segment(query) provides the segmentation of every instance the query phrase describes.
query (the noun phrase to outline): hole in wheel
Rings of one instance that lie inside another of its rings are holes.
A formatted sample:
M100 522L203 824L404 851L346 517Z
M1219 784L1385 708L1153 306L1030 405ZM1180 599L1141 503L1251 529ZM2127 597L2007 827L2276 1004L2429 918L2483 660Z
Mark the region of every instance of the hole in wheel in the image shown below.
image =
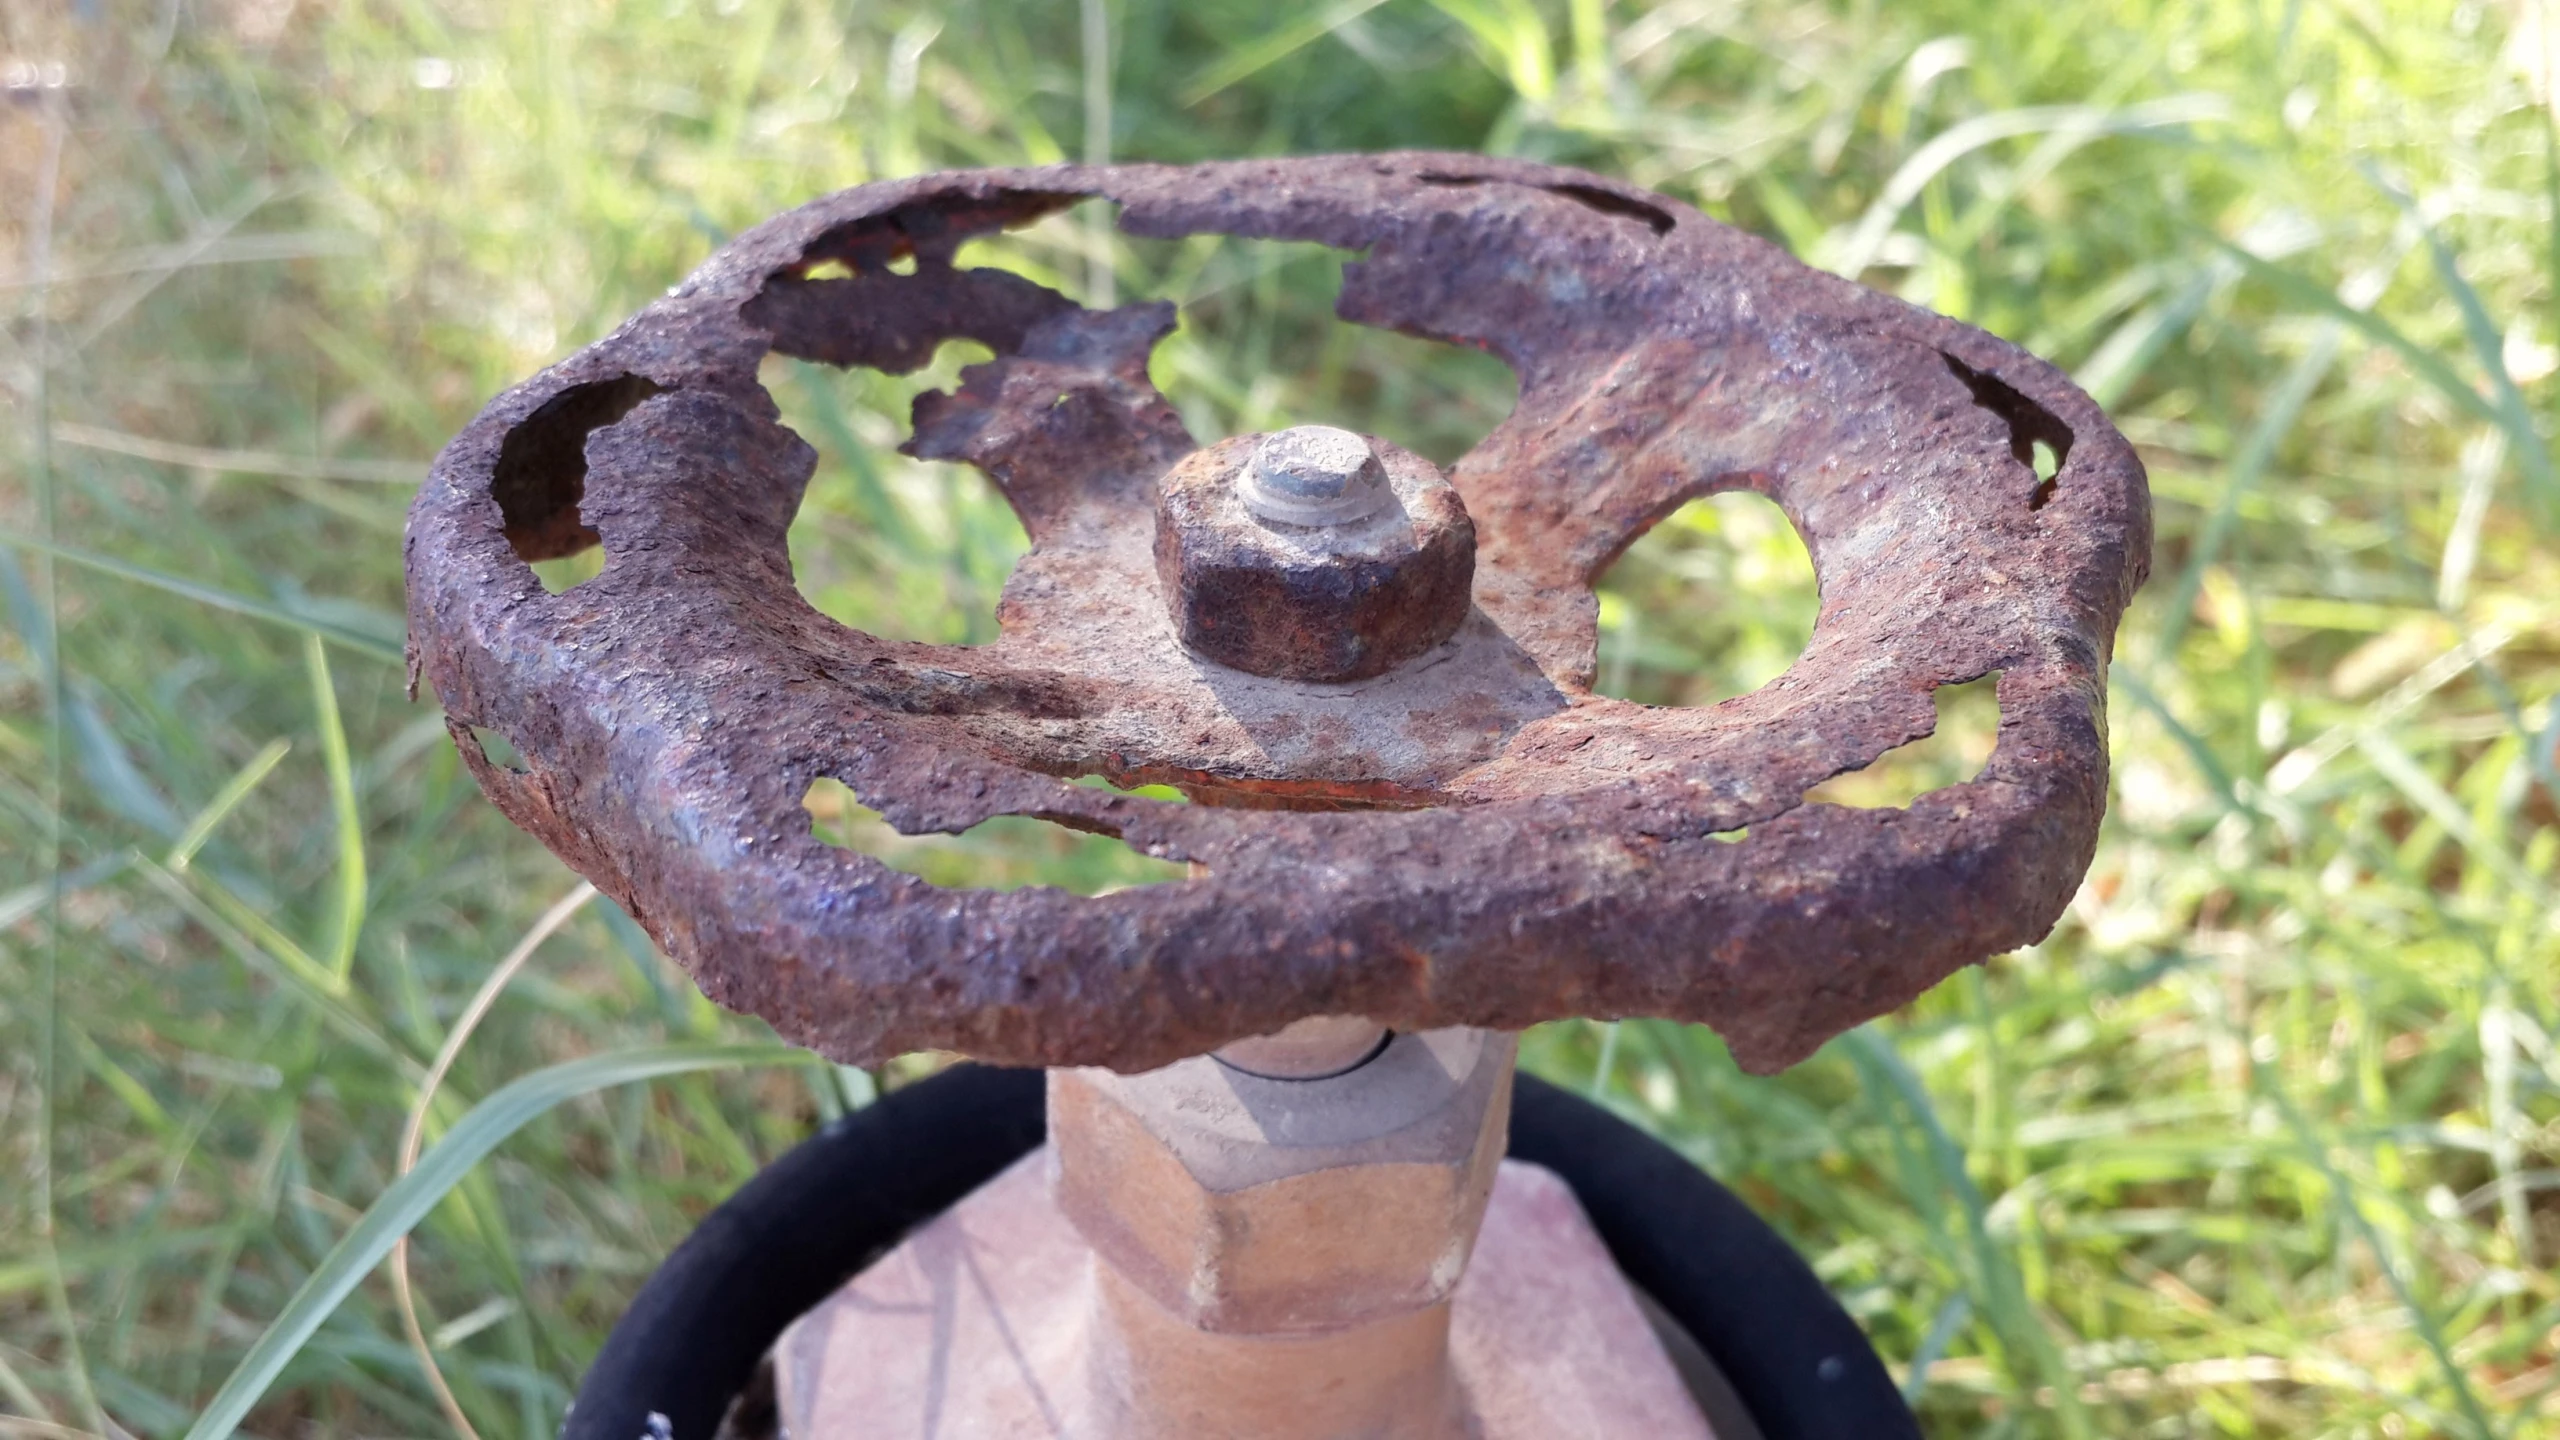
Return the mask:
M1695 707L1751 692L1789 669L1810 639L1820 599L1812 563L1800 534L1780 507L1757 492L1735 489L1688 501L1633 542L1598 580L1599 638L1595 689L1601 694L1650 704Z
M1023 526L1002 495L981 473L961 464L910 459L896 450L908 433L906 414L916 394L955 387L960 369L992 357L985 345L950 340L921 369L900 376L772 355L761 376L787 427L816 449L820 458L787 535L795 586L812 607L839 622L880 638L957 645L986 644L998 635L997 609L1003 587L1029 545Z
M601 572L601 535L586 524L580 510L587 475L586 444L593 432L615 423L665 388L639 375L628 374L570 386L548 399L506 433L492 471L491 494L499 505L509 544L555 595ZM597 552L585 565L544 565L585 556Z
M1908 807L1922 795L1975 780L1996 746L1999 717L1997 687L2000 672L1995 671L1973 681L1939 686L1931 693L1938 717L1930 733L1886 752L1865 767L1833 777L1805 792L1804 801L1867 809Z
M860 800L849 787L831 778L819 778L805 792L803 804L810 817L812 834L826 844L869 856L892 869L950 890L1005 891L1046 885L1088 898L1146 885L1184 881L1195 877L1189 864L1150 856L1117 837L1092 833L1031 816L1007 815L990 818L956 835L903 835ZM1162 786L1133 791L1151 798L1181 798Z

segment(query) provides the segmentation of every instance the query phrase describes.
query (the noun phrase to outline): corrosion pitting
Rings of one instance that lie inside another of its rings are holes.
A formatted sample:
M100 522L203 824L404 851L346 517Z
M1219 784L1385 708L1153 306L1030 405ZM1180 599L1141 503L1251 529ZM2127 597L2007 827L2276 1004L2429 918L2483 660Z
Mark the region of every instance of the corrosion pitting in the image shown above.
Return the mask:
M2089 863L2106 790L2103 680L2118 617L2148 568L2148 489L2130 446L2058 371L2004 341L1827 276L1671 200L1577 171L1458 155L1390 155L1212 164L966 172L860 187L785 214L742 237L611 336L501 396L442 453L412 512L408 543L413 674L433 683L466 762L497 805L630 911L714 998L842 1061L939 1046L1002 1062L1146 1068L1318 1014L1363 1014L1401 1030L1642 1014L1712 1024L1751 1070L1775 1070L1967 964L2041 937ZM1145 374L1170 306L1089 310L1017 276L954 265L962 241L1094 196L1139 237L1216 233L1319 242L1357 253L1336 308L1345 319L1491 350L1520 375L1516 411L1449 472L1478 533L1473 608L1448 642L1385 675L1333 686L1251 676L1196 659L1172 633L1151 555L1156 479L1198 447ZM768 352L903 370L958 336L995 350L953 393L920 399L911 453L975 464L1004 491L1034 542L1003 594L1000 639L975 649L883 641L821 617L793 589L785 535L815 461L755 379ZM1593 694L1594 580L1637 534L1691 497L1750 488L1779 503L1809 543L1823 599L1811 644L1784 677L1704 709L1650 708ZM941 890L812 837L800 797L819 776L839 778L903 832L957 831L996 814L1040 815L1204 867L1202 878L1103 895ZM1930 731L1932 689L1998 672L1998 746L1977 778L1886 811L1803 803L1806 789ZM551 596L525 563L590 542L609 555L599 576ZM1179 784L1209 804L1183 806L1069 784L1084 774ZM504 734L525 771L490 764L470 727ZM2040 480L2029 453L2041 441L2061 467Z
M1451 639L1470 613L1475 532L1455 491L1426 459L1383 441L1336 430L1346 458L1340 468L1373 493L1314 497L1256 496L1256 472L1275 445L1298 434L1230 439L1191 454L1158 477L1154 548L1162 600L1185 647L1206 659L1251 675L1339 683L1383 675ZM1294 523L1257 513L1258 500L1302 521L1325 515L1329 504L1346 518L1334 523Z

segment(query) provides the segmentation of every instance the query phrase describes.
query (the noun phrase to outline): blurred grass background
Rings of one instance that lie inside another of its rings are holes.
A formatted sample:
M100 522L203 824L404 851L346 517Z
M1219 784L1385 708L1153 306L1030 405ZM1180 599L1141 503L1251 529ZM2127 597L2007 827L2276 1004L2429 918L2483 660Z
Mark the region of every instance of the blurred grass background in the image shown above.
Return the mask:
M2057 932L1769 1080L1740 1075L1711 1034L1661 1023L1558 1024L1529 1038L1528 1064L1621 1108L1741 1190L1795 1239L1863 1323L1937 1435L2550 1436L2560 1307L2560 931L2554 928L2560 492L2550 455L2560 251L2547 0L1662 0L1345 0L1306 9L1222 0L908 4L823 0L5 0L0 13L0 234L9 430L0 453L0 1436L177 1435L246 1355L279 1367L247 1427L258 1434L452 1433L421 1346L480 1435L547 1436L620 1302L696 1216L821 1119L897 1080L722 1049L719 1067L557 1102L468 1172L417 1233L417 1342L379 1271L303 1339L268 1329L401 1167L399 1131L453 1048L426 1139L510 1080L567 1060L770 1038L702 1001L632 926L483 804L399 670L401 515L424 460L490 393L605 331L743 225L829 188L941 166L1433 146L1527 154L1616 173L2053 357L2113 409L2152 467L2161 544L2116 656L2116 803L2094 872ZM1329 320L1338 259L1297 246L1127 243L1078 215L979 250L1078 295L1168 295L1184 307L1157 374L1203 437L1310 419L1362 425L1446 460L1502 416L1511 390L1497 364ZM1021 532L975 474L898 460L907 397L970 358L956 345L931 372L894 381L775 363L770 386L826 462L793 538L804 590L832 615L902 636L981 639ZM1802 548L1772 509L1732 496L1683 510L1620 563L1604 596L1603 688L1670 704L1742 694L1786 666L1814 609ZM1843 783L1840 799L1887 804L1969 772L1988 740L1986 697L1953 696L1939 736ZM925 859L945 877L1109 879L1106 860L991 836Z

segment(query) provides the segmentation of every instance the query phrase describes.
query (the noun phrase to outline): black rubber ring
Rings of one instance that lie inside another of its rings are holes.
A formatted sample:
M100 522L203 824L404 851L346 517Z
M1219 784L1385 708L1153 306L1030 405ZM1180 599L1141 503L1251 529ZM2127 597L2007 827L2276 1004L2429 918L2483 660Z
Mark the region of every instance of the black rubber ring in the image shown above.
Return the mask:
M891 1094L796 1146L711 1213L645 1283L600 1350L562 1427L562 1440L708 1440L781 1331L920 1224L946 1209L1042 1142L1045 1128L1042 1073L962 1064ZM1650 1136L1578 1096L1523 1074L1516 1084L1509 1155L1550 1168L1569 1184L1623 1272L1689 1332L1728 1380L1768 1440L1917 1440L1918 1426L1865 1337L1794 1249L1724 1187Z
M916 1227L954 1204L1042 1142L1045 1132L1045 1086L1041 1071L960 1065L901 1089L819 1131L746 1183L681 1242L641 1288L597 1355L562 1426L562 1440L711 1440L728 1406L784 1329Z
M1589 1100L1523 1073L1515 1086L1509 1156L1548 1167L1568 1183L1622 1272L1683 1326L1721 1372L1769 1440L1919 1440L1918 1424L1867 1338L1793 1247L1725 1187L1673 1150Z

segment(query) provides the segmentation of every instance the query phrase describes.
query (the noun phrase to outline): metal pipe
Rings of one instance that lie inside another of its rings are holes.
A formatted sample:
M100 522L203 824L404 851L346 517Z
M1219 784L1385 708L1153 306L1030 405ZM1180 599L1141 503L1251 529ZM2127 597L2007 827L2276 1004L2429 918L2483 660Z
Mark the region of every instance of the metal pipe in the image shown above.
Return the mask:
M1212 1053L1218 1061L1247 1074L1267 1079L1315 1081L1339 1076L1379 1056L1391 1036L1386 1027L1358 1016L1311 1016L1271 1034L1236 1042Z
M1050 1118L1057 1204L1093 1252L1084 1382L1101 1434L1147 1440L1213 1435L1258 1440L1312 1435L1454 1437L1467 1433L1463 1397L1450 1363L1451 1299L1468 1265L1507 1136L1515 1037L1473 1029L1398 1036L1354 1017L1321 1017L1138 1077L1095 1071L1052 1071Z

